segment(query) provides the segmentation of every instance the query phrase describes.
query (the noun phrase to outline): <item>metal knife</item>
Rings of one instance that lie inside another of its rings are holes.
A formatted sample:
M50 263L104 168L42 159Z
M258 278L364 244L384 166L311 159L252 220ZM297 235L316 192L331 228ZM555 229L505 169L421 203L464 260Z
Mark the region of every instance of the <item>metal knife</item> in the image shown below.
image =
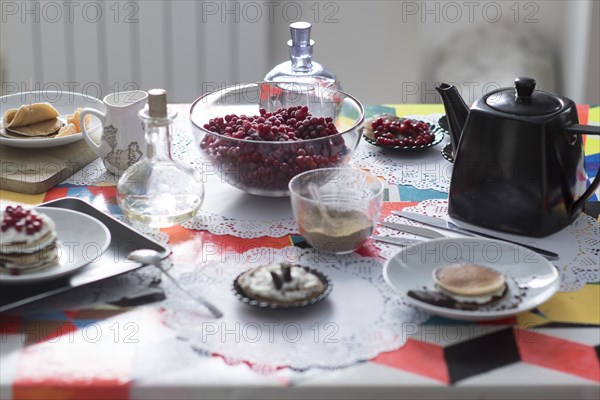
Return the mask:
M372 235L370 238L373 240L400 246L408 246L416 244L423 242L422 240L402 238L398 237L394 237L377 235Z
M421 236L427 238L445 238L446 236L434 230L410 225L384 221L379 223L381 225L388 228L415 235Z
M544 256L545 257L550 260L555 260L559 258L559 255L553 252L518 242L513 241L481 232L459 227L459 226L442 218L431 217L409 212L399 211L392 211L393 214L427 225L472 237L479 236L503 241L521 246L529 249Z

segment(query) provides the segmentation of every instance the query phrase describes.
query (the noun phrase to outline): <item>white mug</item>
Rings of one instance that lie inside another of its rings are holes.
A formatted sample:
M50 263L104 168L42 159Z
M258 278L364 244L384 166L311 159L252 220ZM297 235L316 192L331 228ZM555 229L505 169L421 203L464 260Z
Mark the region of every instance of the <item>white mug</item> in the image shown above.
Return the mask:
M107 95L103 100L106 106L106 113L90 108L85 108L80 114L80 124L83 136L88 145L102 160L107 170L113 174L119 176L128 168L141 159L146 151L145 131L137 113L146 105L148 94L140 89L132 91L120 92ZM96 143L85 128L84 119L87 114L94 115L100 119L103 129L100 144Z

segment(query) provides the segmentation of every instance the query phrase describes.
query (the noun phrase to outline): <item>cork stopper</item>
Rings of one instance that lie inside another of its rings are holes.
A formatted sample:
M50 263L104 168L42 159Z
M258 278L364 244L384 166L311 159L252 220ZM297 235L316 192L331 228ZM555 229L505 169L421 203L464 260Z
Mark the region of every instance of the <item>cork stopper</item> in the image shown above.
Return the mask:
M162 118L166 118L168 114L167 111L167 95L166 90L162 89L153 89L148 92L148 115L151 117Z
M311 24L307 22L297 22L290 24L291 39L291 46L302 47L306 47L311 46L314 42L310 40L311 28Z

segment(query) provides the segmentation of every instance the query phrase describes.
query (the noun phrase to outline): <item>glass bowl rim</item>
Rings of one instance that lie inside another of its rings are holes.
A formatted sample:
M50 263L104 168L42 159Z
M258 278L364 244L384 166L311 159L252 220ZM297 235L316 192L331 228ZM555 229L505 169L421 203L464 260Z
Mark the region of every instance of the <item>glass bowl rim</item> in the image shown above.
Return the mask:
M232 92L236 90L241 90L263 84L275 84L309 86L314 86L314 84L293 82L276 82L261 81L257 82L232 85L212 91L201 96L192 102L189 111L189 119L193 126L203 132L212 136L229 140L241 143L250 143L264 145L287 145L316 142L340 136L350 132L364 124L365 118L365 112L364 107L360 101L355 97L342 90L330 88L330 90L340 93L351 99L359 107L360 117L350 128L332 135L316 138L304 139L297 141L261 141L235 138L226 136L207 130L196 123L192 117L197 104L208 97L216 94L219 92Z
M291 178L288 184L288 190L290 194L290 197L295 196L303 200L311 202L316 204L316 200L311 197L307 197L292 189L292 184L299 179L304 176L319 171L324 172L338 170L346 170L356 172L358 172L362 175L369 175L377 179L379 186L377 191L370 197L371 199L379 197L384 191L385 187L381 179L375 175L365 171L348 166L342 167L317 168L303 172Z

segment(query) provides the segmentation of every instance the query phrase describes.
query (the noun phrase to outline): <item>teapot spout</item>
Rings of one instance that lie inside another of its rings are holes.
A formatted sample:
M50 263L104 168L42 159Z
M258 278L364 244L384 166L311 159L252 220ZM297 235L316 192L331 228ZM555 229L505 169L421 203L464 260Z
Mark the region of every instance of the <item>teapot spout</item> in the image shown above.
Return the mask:
M456 87L442 82L440 86L436 88L443 102L448 122L454 156L457 149L459 141L469 113L469 108L461 96Z

